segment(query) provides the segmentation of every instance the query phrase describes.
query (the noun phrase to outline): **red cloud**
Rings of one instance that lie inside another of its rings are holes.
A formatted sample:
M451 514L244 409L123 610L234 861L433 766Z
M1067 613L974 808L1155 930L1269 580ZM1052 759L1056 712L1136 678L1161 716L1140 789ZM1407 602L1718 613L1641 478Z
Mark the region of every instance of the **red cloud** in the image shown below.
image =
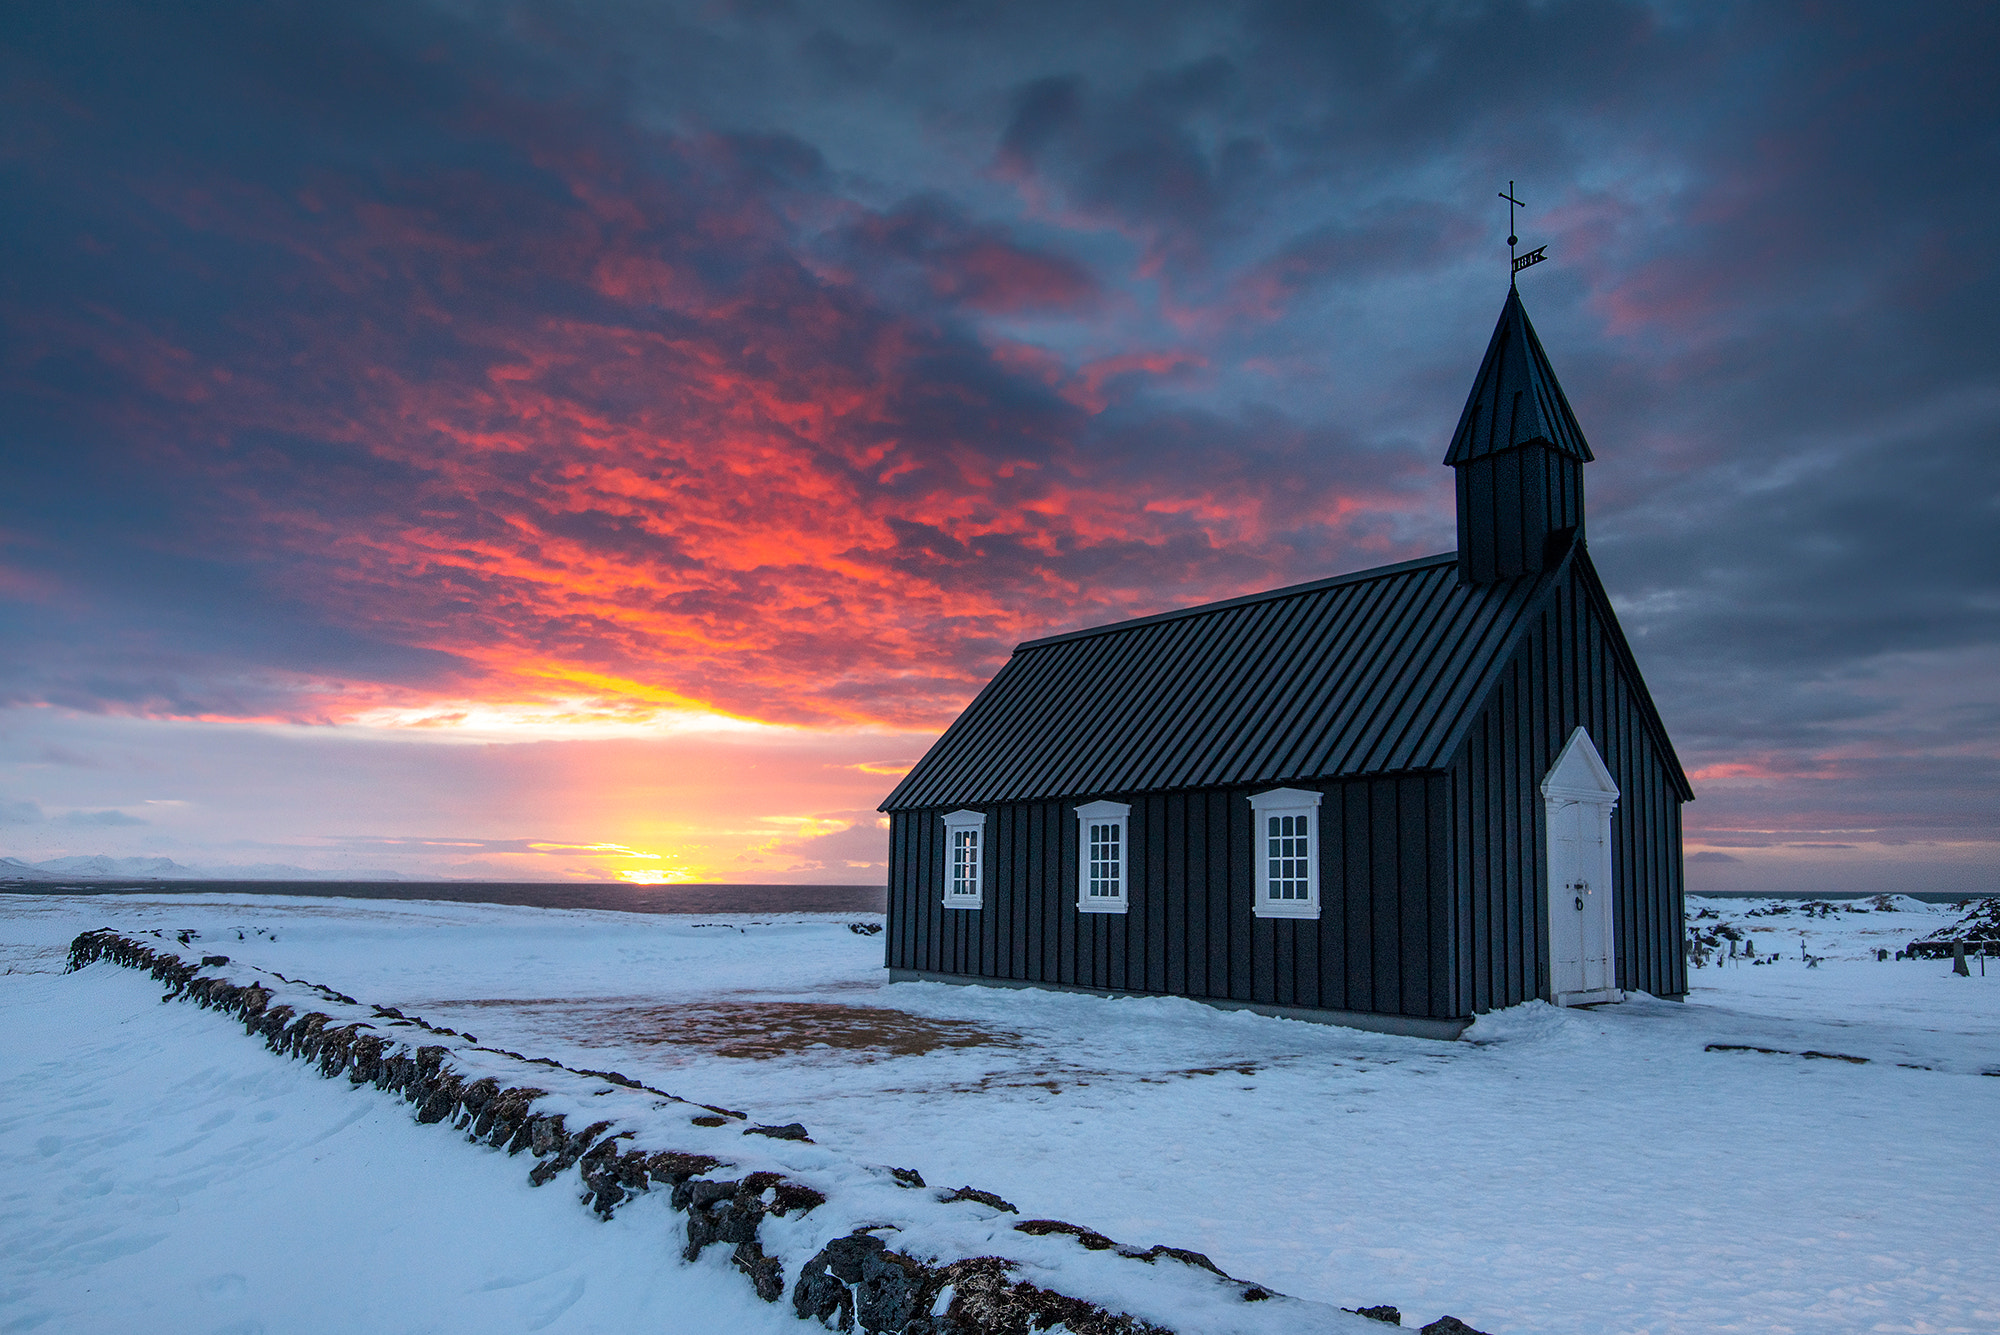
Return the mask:
M1124 440L1091 419L1147 382L1203 366L1198 352L1167 351L1082 361L1015 344L988 345L933 304L899 299L898 266L955 308L1008 313L1094 301L1097 287L1081 266L921 209L871 216L817 186L795 152L751 142L682 136L578 151L542 122L520 131L520 169L385 181L316 176L309 191L149 188L156 213L207 239L224 238L279 272L280 283L215 281L231 336L191 348L112 312L41 326L50 345L84 345L126 377L123 398L88 408L165 460L187 526L332 623L452 657L472 673L452 689L473 700L634 716L687 706L772 721L934 728L949 718L1013 640L1293 578L1301 518L1421 505L1391 472L1334 491L1306 441L1268 441L1249 454L1181 423ZM284 705L245 708L247 716L340 717L392 705L455 712L449 699L348 676L293 676ZM823 254L798 217L845 218Z

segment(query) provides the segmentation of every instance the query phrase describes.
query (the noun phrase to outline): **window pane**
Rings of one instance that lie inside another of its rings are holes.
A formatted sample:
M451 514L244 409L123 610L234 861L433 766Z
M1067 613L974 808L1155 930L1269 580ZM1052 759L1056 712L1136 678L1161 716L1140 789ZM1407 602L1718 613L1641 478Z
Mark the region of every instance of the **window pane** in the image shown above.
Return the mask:
M960 829L952 831L950 877L951 895L973 897L979 894L979 831L975 829Z
M1122 828L1118 823L1093 824L1087 825L1088 857L1085 897L1116 898L1122 896L1122 860L1121 856Z
M1267 819L1267 895L1271 900L1304 901L1311 899L1309 877L1309 815L1273 815Z

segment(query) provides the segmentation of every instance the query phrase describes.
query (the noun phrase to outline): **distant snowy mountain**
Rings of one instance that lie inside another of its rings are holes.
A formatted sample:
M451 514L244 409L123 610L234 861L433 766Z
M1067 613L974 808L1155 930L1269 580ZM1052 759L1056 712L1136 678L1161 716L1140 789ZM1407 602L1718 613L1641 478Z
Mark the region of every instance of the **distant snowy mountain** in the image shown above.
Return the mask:
M382 868L355 868L332 870L305 868L290 864L271 863L217 864L200 869L200 879L280 880L293 881L396 881L445 879L432 877L414 877L404 873Z
M62 879L57 873L46 872L12 857L0 857L0 882L15 881L34 881Z
M341 881L401 881L423 879L382 868L315 869L280 863L185 865L165 857L112 857L104 855L72 855L30 864L13 857L0 857L0 882L53 882L91 880L204 880Z
M123 878L176 879L191 878L200 875L195 870L164 857L130 857L116 858L103 855L76 855L52 859L32 865L35 870L47 872L63 878Z
M164 864L178 874L187 870L167 859L117 859L101 856L57 858L41 864L29 864L12 857L0 858L0 881L24 881L45 882L99 879L145 875L155 879L164 879L166 873L155 871L148 873L121 873L116 865L122 862Z

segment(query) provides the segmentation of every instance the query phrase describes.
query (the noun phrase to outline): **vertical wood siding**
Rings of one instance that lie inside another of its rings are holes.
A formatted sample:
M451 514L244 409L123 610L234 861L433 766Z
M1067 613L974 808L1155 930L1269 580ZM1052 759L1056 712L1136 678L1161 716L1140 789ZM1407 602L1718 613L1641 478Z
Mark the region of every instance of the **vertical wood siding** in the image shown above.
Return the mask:
M1528 445L1469 461L1456 468L1460 568L1471 582L1486 583L1544 569L1549 553L1549 536L1566 530L1580 531L1584 520L1582 464L1574 457L1540 445Z
M1131 803L1129 908L1122 916L1077 911L1077 822L1072 801L999 804L988 809L984 902L980 910L944 909L945 848L939 811L905 811L891 814L892 861L886 963L892 967L1030 982L1437 1018L1465 1015L1457 967L1451 856L1451 779L1442 774L1418 774L1325 784L1319 827L1322 916L1316 920L1257 918L1252 911L1255 827L1249 789L1107 797Z
M1619 986L1661 995L1684 995L1687 987L1680 926L1684 913L1679 801L1664 760L1645 725L1639 700L1591 604L1573 576L1557 589L1475 721L1449 778L1455 809L1458 918L1464 929L1455 972L1474 1012L1502 1008L1549 993L1542 782L1574 727L1586 727L1623 795L1612 819L1614 912Z

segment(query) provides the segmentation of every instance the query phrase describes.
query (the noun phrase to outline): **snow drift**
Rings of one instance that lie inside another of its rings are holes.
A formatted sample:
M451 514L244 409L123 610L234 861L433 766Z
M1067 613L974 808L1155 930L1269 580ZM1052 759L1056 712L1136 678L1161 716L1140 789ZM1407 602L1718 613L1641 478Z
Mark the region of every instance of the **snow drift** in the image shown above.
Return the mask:
M450 1125L478 1144L536 1158L529 1180L539 1186L573 1174L581 1199L605 1219L637 1194L664 1187L685 1219L685 1259L721 1243L761 1299L778 1302L792 1273L791 1301L798 1315L839 1329L919 1335L981 1335L1059 1329L1078 1335L1145 1335L1165 1331L1264 1332L1369 1331L1400 1318L1389 1308L1346 1311L1287 1297L1230 1277L1199 1253L1166 1246L1132 1247L1060 1220L1012 1220L1014 1205L975 1187L935 1192L912 1170L855 1164L816 1146L803 1124L756 1125L741 1111L693 1103L611 1071L581 1070L479 1045L473 1037L387 1007L369 1007L333 989L206 955L195 961L106 929L78 935L68 954L72 971L102 960L146 971L170 987L166 996L234 1016L274 1051L312 1063L322 1075L396 1094L413 1105L418 1123ZM1424 1328L1433 1335L1472 1331L1447 1316ZM212 971L228 967L248 983Z

